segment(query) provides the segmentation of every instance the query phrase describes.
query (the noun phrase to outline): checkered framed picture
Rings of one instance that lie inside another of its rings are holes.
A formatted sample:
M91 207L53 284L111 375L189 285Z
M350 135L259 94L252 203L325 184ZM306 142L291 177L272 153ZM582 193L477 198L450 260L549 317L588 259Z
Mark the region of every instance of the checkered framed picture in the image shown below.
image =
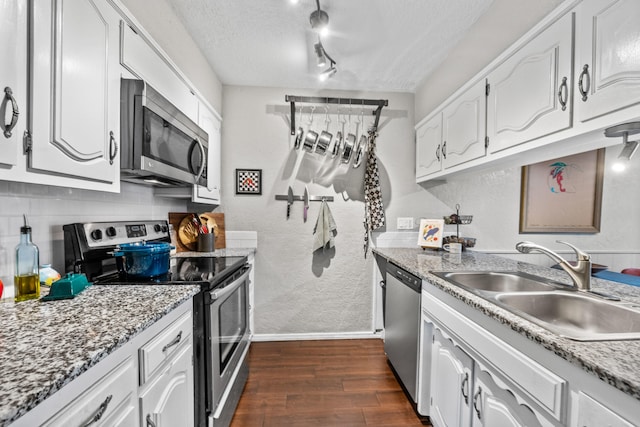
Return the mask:
M262 169L236 169L236 194L255 195L261 195L261 181Z

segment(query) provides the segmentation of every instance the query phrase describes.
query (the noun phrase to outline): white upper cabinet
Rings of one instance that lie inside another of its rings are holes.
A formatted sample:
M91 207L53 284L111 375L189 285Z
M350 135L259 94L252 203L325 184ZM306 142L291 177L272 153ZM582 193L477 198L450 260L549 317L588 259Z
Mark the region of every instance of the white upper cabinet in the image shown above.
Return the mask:
M21 148L21 138L25 129L27 92L26 82L27 70L26 56L27 12L26 1L5 1L0 4L0 58L4 59L0 63L0 165L11 167L17 164L18 154Z
M427 176L433 173L441 171L442 167L441 155L442 139L442 113L440 112L416 129L416 178L419 179Z
M200 186L196 186L195 191L194 202L215 203L219 203L220 199L221 175L221 122L215 113L202 103L200 103L198 124L209 136L208 145L207 187Z
M571 127L571 99L570 95L571 83L573 16L569 13L557 21L512 56L488 75L487 79L490 86L487 101L487 132L489 139L489 151L492 153Z
M120 82L119 53L119 16L106 0L32 1L32 59L31 103L32 117L31 130L32 146L30 150L29 167L33 169L104 182L118 182L120 166L118 153Z
M640 28L638 24L640 17L640 0L585 0L578 10L576 46L577 57L575 66L576 84L574 91L577 119L582 123L640 102Z
M121 64L139 78L144 80L173 104L177 108L191 119L194 123L198 123L198 101L195 95L166 59L156 49L148 40L138 33L129 25L123 21L121 27L122 51Z
M441 148L442 162L445 169L454 166L482 157L486 154L485 142L486 130L486 87L485 80L483 79L455 98L455 100L444 109L442 130L443 134L443 140Z

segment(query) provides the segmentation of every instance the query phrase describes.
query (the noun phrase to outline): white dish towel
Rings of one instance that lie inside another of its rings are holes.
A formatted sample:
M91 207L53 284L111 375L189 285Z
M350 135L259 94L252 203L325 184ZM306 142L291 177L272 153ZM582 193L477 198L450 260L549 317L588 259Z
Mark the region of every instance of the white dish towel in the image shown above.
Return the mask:
M327 246L331 248L335 246L334 236L337 229L335 221L330 210L327 202L324 199L320 208L313 235L314 235L313 251L315 251L322 248L324 250Z

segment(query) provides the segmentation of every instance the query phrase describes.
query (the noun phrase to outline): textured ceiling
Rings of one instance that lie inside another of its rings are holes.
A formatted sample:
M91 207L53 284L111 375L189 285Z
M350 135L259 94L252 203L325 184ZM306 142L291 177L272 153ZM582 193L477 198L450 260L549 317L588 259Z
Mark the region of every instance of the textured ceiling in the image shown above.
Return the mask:
M171 0L171 5L206 57L223 84L235 85L297 88L411 92L445 59L448 52L463 37L470 27L494 0L321 0L320 5L329 15L330 34L322 40L326 51L337 63L338 73L324 83L319 81L313 48L316 38L310 27L309 16L316 8L315 0L300 0L298 4L292 4L290 0Z

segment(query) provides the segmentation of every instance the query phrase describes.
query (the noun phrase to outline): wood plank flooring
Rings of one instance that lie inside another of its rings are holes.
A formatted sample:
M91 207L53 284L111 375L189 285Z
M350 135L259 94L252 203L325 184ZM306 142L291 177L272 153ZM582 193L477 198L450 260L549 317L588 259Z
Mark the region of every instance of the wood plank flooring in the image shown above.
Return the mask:
M252 342L249 357L250 375L230 427L287 427L306 426L339 427L374 426L383 427L402 426L431 426L426 422L422 423L409 402L388 365L381 340L375 339L360 340L293 341L289 342Z

